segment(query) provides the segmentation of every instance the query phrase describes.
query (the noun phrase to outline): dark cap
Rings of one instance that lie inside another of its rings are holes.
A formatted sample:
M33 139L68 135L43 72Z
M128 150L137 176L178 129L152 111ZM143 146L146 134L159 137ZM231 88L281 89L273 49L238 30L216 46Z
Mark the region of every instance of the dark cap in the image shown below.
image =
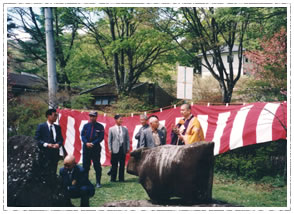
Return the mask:
M122 115L116 114L114 117L115 120L119 119L121 116Z
M89 116L93 116L96 117L98 115L97 112L93 111L90 111L89 114Z

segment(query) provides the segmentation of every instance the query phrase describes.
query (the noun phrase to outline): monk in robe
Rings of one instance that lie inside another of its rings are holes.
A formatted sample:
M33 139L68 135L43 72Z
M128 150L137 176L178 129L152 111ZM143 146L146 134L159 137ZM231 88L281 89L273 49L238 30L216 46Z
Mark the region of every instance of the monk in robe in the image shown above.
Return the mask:
M204 136L202 128L199 121L196 116L194 116L191 112L191 105L187 104L183 104L181 107L181 114L184 118L180 120L178 124L175 127L174 125L171 134L171 140L172 138L171 144L176 145L181 145L192 144L200 141L204 141Z

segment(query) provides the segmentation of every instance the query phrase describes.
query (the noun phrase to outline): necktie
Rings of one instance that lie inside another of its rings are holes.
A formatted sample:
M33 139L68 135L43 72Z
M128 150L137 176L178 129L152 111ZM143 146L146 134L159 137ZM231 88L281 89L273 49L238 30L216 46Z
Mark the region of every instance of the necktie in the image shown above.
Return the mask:
M69 174L69 179L71 183L72 181L72 171L71 171L67 174Z
M119 126L119 141L121 145L122 143L122 133L121 126Z
M53 132L52 125L50 125L50 133L53 144L55 142Z
M92 124L92 126L90 136L90 141L89 139L90 143L92 141L92 137L94 126L94 124Z

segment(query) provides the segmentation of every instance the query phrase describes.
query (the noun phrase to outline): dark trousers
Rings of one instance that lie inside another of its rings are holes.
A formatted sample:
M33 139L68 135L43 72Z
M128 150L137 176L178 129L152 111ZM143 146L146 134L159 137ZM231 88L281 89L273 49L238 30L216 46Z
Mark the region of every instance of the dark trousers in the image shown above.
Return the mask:
M68 195L66 196L70 199L71 198L81 198L81 201L80 206L83 207L88 207L89 205L89 198L93 196L95 193L95 189L93 185L87 185L83 186L79 186L81 187L73 186L68 187L67 191L66 191Z
M100 161L101 151L101 147L89 149L84 147L83 150L83 166L88 176L89 172L91 163L91 159L92 160L96 174L96 182L100 184L101 180L101 177L102 169Z
M126 156L124 152L123 151L123 147L121 146L118 153L116 154L111 153L111 166L112 164L111 173L111 181L116 181L117 174L118 162L119 164L119 181L124 181L124 177L125 161Z
M45 148L40 151L39 155L40 166L45 169L44 171L45 175L43 176L47 177L56 176L57 167L59 159L59 149L49 149Z

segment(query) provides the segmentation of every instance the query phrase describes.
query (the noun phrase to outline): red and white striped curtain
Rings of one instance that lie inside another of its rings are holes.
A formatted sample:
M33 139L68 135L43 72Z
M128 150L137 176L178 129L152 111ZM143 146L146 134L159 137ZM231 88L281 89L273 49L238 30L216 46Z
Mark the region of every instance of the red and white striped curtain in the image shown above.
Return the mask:
M211 105L192 105L192 114L198 117L203 129L206 141L211 141L215 142L214 154L217 155L239 147L281 139L287 139L287 134L286 130L287 124L287 103L269 103L260 102L243 105L215 106ZM62 129L62 133L64 140L64 145L68 154L73 154L79 163L82 159L82 145L80 133L83 127L83 125L87 123L89 118L88 113L75 110L65 109L59 109L59 123ZM153 113L159 117L160 123L164 125L167 129L167 145L171 140L170 136L173 123L177 124L178 120L182 118L180 112L180 107L163 110L162 112ZM101 165L110 165L110 154L108 148L108 129L115 124L113 117L98 114L98 122L104 125L105 131L104 141L100 143L102 147L101 156ZM138 114L135 116L123 117L123 125L128 128L130 139L130 151L136 150L137 141L134 137L141 127ZM126 162L130 158L128 153Z

